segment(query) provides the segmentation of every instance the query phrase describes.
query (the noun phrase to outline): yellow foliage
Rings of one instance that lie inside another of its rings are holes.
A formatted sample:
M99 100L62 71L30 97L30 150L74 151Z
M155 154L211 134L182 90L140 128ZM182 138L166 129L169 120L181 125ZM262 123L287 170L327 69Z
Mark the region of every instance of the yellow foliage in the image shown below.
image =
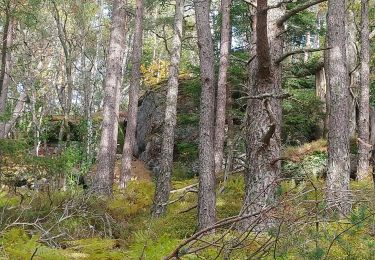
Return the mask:
M147 67L143 65L141 67L141 72L143 75L142 80L145 86L154 86L167 79L168 75L169 68L170 62L166 60L155 60Z

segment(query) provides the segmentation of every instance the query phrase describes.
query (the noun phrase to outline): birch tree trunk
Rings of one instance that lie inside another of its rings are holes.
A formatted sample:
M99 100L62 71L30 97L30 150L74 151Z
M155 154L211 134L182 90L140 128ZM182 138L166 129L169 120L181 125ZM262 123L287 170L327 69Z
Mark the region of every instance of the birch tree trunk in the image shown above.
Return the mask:
M337 210L342 214L348 213L350 206L348 199L350 169L349 144L349 93L348 74L346 62L345 25L346 19L342 19L345 17L346 4L346 0L332 0L328 2L327 45L331 48L327 52L326 68L329 92L329 120L328 127L329 131L328 136L328 166L326 184L326 198L328 206L335 210Z
M111 194L114 176L114 170L116 158L117 139L118 131L119 97L122 78L123 62L125 45L126 23L126 14L125 10L126 4L126 0L115 0L113 10L109 47L106 68L106 75L104 85L104 100L102 130L98 158L98 164L96 173L94 177L94 188L96 192L103 194Z
M221 3L222 25L221 30L220 60L220 65L218 79L218 84L216 102L216 109L215 132L215 173L217 174L223 170L224 145L225 137L225 129L226 107L226 92L227 78L229 63L229 55L231 43L231 29L230 16L231 0L222 0Z
M214 49L210 23L210 9L211 1L194 0L195 11L200 63L200 73L202 88L200 106L200 119L199 136L200 140L199 145L199 180L198 203L198 229L201 230L214 224L216 220L216 202L214 152L214 131L215 109L214 103L215 97Z
M139 92L141 75L140 69L141 63L142 50L143 22L143 0L136 0L135 34L133 44L132 62L131 79L129 93L129 101L127 119L127 123L125 139L123 150L120 181L120 188L124 188L126 184L131 177L131 168L133 152L133 148L135 143L136 131Z
M13 29L15 22L11 17L10 4L10 0L8 6L6 10L5 25L4 23L3 32L1 58L0 81L0 114L4 113L6 108L6 104L8 92L8 89L10 84L11 62L11 52L10 48L13 43Z
M183 30L183 24L184 4L185 0L176 0L176 4L174 22L173 49L171 55L171 64L169 69L168 90L166 104L165 118L161 151L161 162L160 171L157 177L156 190L154 201L153 216L158 217L165 213L169 198L171 177L173 166L174 133L177 119L177 107L178 89L179 83L178 79L179 75L179 68L181 57L182 40Z
M370 80L370 44L369 37L370 33L369 24L369 0L361 0L361 21L362 25L361 36L361 66L360 83L359 114L359 123L358 128L360 141L359 142L359 152L357 172L357 179L362 180L366 179L369 175L369 149L367 144L369 143L369 100L370 92L369 94Z

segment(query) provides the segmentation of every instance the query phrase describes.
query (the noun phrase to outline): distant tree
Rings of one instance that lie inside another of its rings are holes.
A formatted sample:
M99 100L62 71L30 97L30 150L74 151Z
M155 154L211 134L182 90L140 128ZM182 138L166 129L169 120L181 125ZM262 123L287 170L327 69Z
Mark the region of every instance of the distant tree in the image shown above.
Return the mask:
M179 73L179 69L181 56L183 29L183 22L184 6L185 0L176 0L176 4L174 22L173 43L171 57L171 64L169 69L168 90L166 104L165 116L163 134L161 153L162 153L160 170L157 176L156 191L154 201L153 216L159 216L165 213L169 198L171 177L173 166L174 133L177 119L177 104L179 80L178 81Z
M11 64L11 47L13 43L13 32L15 23L16 23L14 18L12 15L12 8L11 1L4 1L5 21L3 27L3 35L1 45L1 57L0 80L0 114L4 113L6 106L9 84L10 86L11 77L10 79L12 65Z
M221 11L222 19L221 30L220 53L220 63L218 79L218 84L216 98L216 109L215 132L215 174L219 173L223 168L224 147L225 135L226 104L226 96L230 93L226 93L228 81L229 55L231 43L231 31L230 12L232 1L230 0L221 0Z
M361 71L360 76L361 80L360 85L359 112L358 132L359 142L359 152L357 172L357 179L360 180L366 179L369 174L369 145L368 147L369 139L369 99L370 95L369 91L370 85L370 43L369 12L369 0L362 0L361 3L361 61Z
M131 77L129 95L129 102L127 114L127 123L124 147L123 146L123 151L121 168L120 185L121 189L125 187L131 176L131 167L132 163L133 151L136 135L138 105L139 91L141 79L141 73L140 69L141 65L142 49L143 23L143 11L144 7L143 4L143 0L136 0L136 6L135 29L133 44L132 62Z

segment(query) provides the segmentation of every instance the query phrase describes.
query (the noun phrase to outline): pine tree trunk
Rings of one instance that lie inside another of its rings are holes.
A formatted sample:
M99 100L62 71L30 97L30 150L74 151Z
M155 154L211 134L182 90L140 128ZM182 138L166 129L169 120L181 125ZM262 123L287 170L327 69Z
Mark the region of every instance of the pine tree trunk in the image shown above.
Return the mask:
M329 93L329 108L328 159L328 165L326 185L326 199L329 207L338 211L342 214L346 213L350 210L349 197L348 197L350 169L349 144L349 93L348 74L346 62L345 20L346 1L340 0L332 0L328 2L327 44L331 49L327 51L326 67Z
M248 104L247 115L247 129L246 140L248 167L245 173L245 183L246 189L242 214L253 214L260 211L275 200L275 194L281 170L281 166L279 161L281 145L280 130L282 114L280 94L282 93L281 84L281 70L280 65L275 61L282 55L283 47L283 42L280 34L283 28L277 25L277 21L283 14L283 9L271 9L267 11L267 0L258 0L256 14L256 32L255 39L257 56L254 64L250 66L250 73L255 75L255 81L249 81L250 97ZM254 219L248 218L241 223L243 229L247 229L251 226ZM265 227L272 223L272 219L264 219L260 225ZM255 98L266 93L270 94L274 97L268 98ZM280 0L270 1L269 5L274 5L279 4Z
M11 63L11 59L10 48L13 43L13 28L15 23L11 16L9 8L8 7L6 11L5 23L3 29L2 49L0 76L0 114L5 113L8 91L10 83Z
M157 177L156 190L154 202L153 215L158 217L165 213L169 198L171 177L173 166L174 133L177 119L177 107L178 89L179 83L178 79L179 75L179 68L181 56L183 26L184 0L176 0L176 4L174 24L173 47L171 57L171 64L169 69L168 90L166 104L165 119L163 133L163 138L161 150L161 155L162 153L160 171Z
M357 179L362 180L366 179L369 175L369 148L367 144L369 143L369 105L370 67L370 45L369 36L370 32L369 25L369 0L361 0L361 19L362 23L361 38L361 74L360 78L361 80L359 104L359 123L358 128L360 141L359 142L359 152L357 172Z
M226 105L227 109L226 116L228 124L227 139L226 143L227 149L227 156L226 161L222 186L220 190L220 192L224 191L225 188L229 177L229 175L233 168L234 150L235 149L234 142L234 136L235 132L233 118L232 113L233 103L233 99L231 95L231 91L230 84L227 84L227 96Z
M131 80L130 84L129 97L129 101L127 117L127 123L125 139L123 150L120 181L120 188L124 188L131 177L131 168L133 152L133 148L135 143L138 106L139 90L141 77L140 68L141 64L142 48L142 44L143 26L142 22L143 18L143 0L136 0L136 7L135 32L133 44L132 63Z
M214 150L214 131L215 109L214 103L215 97L215 93L214 50L213 41L211 33L210 20L210 0L205 1L195 0L194 2L196 17L196 25L197 31L201 74L200 74L202 86L200 109L199 162L199 180L198 203L198 229L201 230L214 224L216 220L216 204Z
M106 69L106 76L104 86L104 100L102 130L98 158L98 165L94 180L94 188L96 192L104 194L111 194L113 182L116 157L118 126L119 100L122 77L122 70L125 46L126 18L126 14L125 9L126 1L122 0L115 0L114 3L108 55Z
M216 102L216 109L215 132L215 172L216 174L222 171L223 163L224 152L225 130L226 104L226 92L227 78L229 63L229 55L231 43L231 29L230 16L231 0L222 0L221 3L222 25L221 30L220 60L220 65L218 79L218 84Z
M360 73L358 63L359 62L358 58L359 56L357 44L358 38L357 27L354 12L349 9L346 13L346 50L347 68L349 76L349 87L350 91L349 100L349 138L354 139L358 136L356 135L357 131L358 122L357 110L359 101L360 83Z

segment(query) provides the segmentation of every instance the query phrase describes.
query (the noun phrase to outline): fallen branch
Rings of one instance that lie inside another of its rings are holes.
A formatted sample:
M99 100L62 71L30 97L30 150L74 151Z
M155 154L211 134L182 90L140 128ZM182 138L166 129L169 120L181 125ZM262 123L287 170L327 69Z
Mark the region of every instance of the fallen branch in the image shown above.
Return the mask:
M183 188L182 188L175 190L170 191L171 195L172 194L185 191L198 186L199 184L200 183L197 183L190 185Z
M179 252L181 248L193 241L197 239L204 234L221 227L238 222L245 219L257 216L262 213L266 211L266 209L256 213L231 217L224 219L209 227L201 230L179 244L172 253L165 257L164 260L167 260L175 258L180 259L179 256Z

